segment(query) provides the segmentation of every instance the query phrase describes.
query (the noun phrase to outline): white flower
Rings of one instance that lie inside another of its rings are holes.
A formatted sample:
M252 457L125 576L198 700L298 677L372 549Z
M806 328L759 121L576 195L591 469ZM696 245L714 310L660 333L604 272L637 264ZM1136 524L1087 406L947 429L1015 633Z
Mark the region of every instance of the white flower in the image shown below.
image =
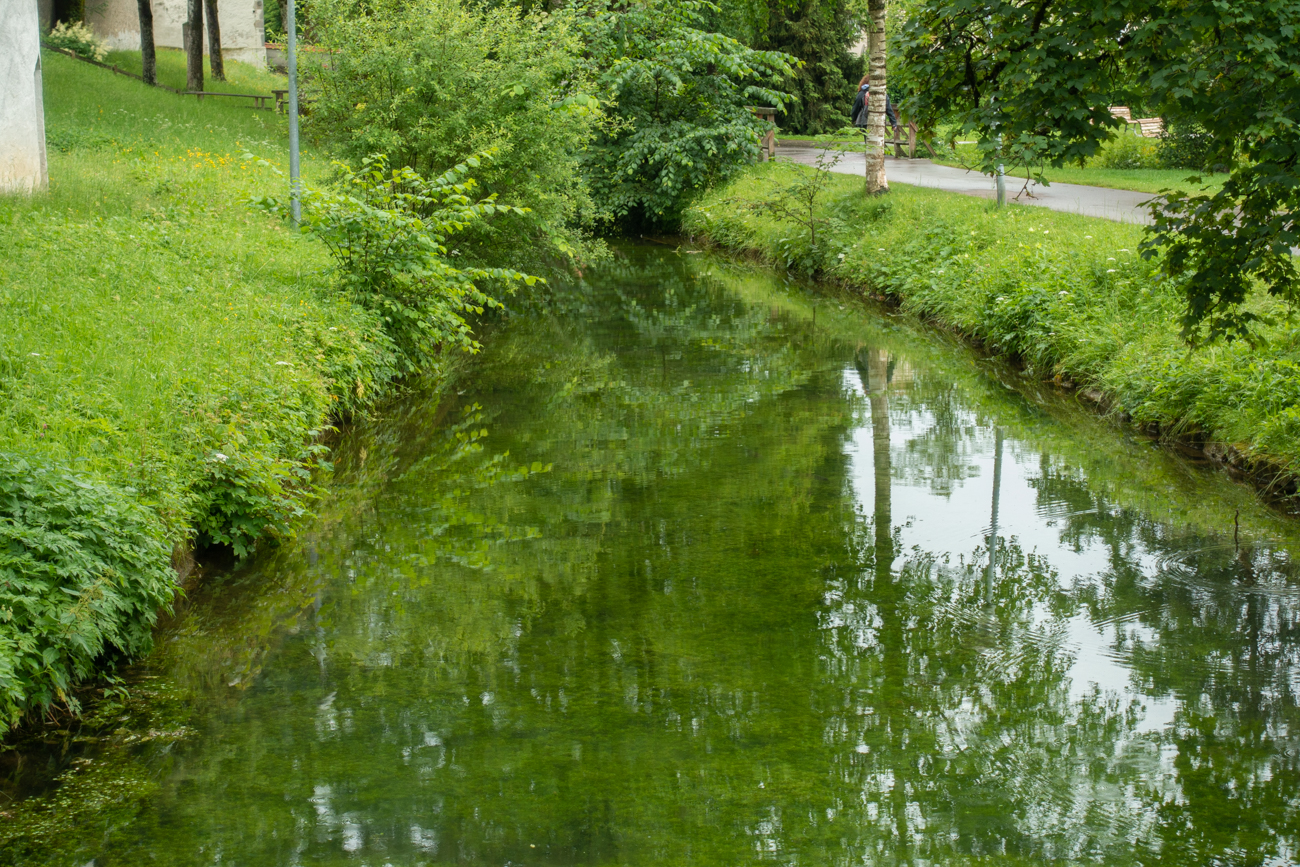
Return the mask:
M292 366L292 363L287 361L278 361L274 363L278 366Z
M1106 273L1115 273L1116 271L1116 269L1107 269Z
M223 463L228 460L228 456L222 453L218 452L214 452L213 459Z

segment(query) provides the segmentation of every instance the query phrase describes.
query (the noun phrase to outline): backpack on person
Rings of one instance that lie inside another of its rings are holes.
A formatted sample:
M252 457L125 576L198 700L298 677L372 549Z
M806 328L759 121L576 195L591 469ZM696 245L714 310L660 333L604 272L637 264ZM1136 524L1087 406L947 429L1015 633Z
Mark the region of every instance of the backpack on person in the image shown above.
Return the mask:
M870 84L863 84L859 89L851 110L851 121L853 126L859 128L865 128L868 124L868 108L867 99L870 88Z

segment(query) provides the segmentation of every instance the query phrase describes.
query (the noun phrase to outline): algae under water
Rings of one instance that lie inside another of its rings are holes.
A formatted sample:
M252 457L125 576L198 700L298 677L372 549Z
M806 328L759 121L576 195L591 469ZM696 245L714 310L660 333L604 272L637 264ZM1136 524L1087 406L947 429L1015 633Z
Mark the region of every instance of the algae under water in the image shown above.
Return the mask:
M130 737L87 745L84 761L130 780L91 803L94 775L8 810L7 849L17 863L121 865L726 865L764 861L792 864L1265 864L1293 862L1300 836L1298 529L1224 476L1129 436L954 343L883 312L812 295L710 257L630 246L611 264L501 329L453 406L413 395L344 441L331 498L302 537L223 579L168 628L144 670L166 682L186 728L163 746L132 746Z

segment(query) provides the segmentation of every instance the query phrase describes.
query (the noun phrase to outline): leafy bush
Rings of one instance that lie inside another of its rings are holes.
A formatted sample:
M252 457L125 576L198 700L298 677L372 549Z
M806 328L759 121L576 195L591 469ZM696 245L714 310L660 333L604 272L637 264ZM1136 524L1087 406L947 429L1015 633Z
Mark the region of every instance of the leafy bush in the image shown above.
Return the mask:
M472 157L429 182L409 167L391 170L384 156L368 157L357 171L339 162L341 191L307 187L303 195L302 229L322 241L336 262L339 286L350 301L378 314L401 355L404 372L415 373L432 365L445 345L473 353L480 348L465 317L502 305L479 286L486 281L505 286L521 282L532 286L538 278L505 268L457 268L449 262L448 237L495 215L527 215L527 209L497 204L495 193L477 201L471 198L478 185L467 173L490 159L492 152ZM273 197L255 200L260 207L282 214L288 213L287 202Z
M1194 171L1228 171L1228 166L1215 166L1216 148L1212 136L1199 125L1191 124L1171 123L1160 139L1156 157L1159 167L1174 169L1186 169Z
M751 104L782 108L790 98L770 86L789 78L799 60L779 52L753 50L729 37L704 30L704 14L718 8L705 0L586 0L579 8L588 52L588 74L597 82L601 95L613 105L618 122L602 127L598 139L584 154L584 169L596 199L618 219L629 217L672 225L693 196L726 179L759 156L760 137L770 128L748 109Z
M525 14L507 3L494 7L461 0L321 0L313 4L312 21L334 53L330 65L308 70L316 101L306 123L308 132L338 149L353 165L373 154L387 154L392 163L431 178L454 168L466 154L495 150L495 160L481 167L476 179L486 193L529 205L529 211L512 211L494 225L479 221L465 228L457 242L464 258L475 263L538 269L545 264L564 264L599 253L584 237L582 227L592 222L596 209L579 172L579 159L604 117L599 105L587 93L588 81L578 62L583 49L571 10Z
M320 435L332 421L366 410L406 368L379 315L330 291L328 251L245 207L249 197L283 189L283 178L239 156L250 142L273 144L283 134L274 116L220 103L187 101L51 51L42 60L50 137L76 143L65 152L50 151L60 182L42 197L0 197L0 452L22 457L48 492L31 498L18 524L0 507L0 594L54 613L43 619L0 598L0 730L22 710L63 699L58 691L105 659L142 650L157 607L170 599L170 559L175 548L218 543L245 554L258 539L285 535L315 500L314 469L324 466ZM76 606L75 564L87 564L84 578L117 552L119 578L105 585L105 599L64 631L57 602ZM64 541L40 554L33 528L46 528ZM306 153L303 171L314 178L329 169Z
M83 22L65 22L58 23L42 40L49 46L70 51L78 56L97 61L102 63L108 54L108 46Z
M91 674L100 658L116 652L128 656L148 651L157 610L171 602L175 587L162 525L152 513L136 504L129 492L51 464L0 451L0 734L13 725L27 709L58 702L77 707L68 690L74 682Z
M1159 144L1156 140L1125 132L1122 132L1102 145L1098 153L1087 162L1089 167L1128 170L1137 169L1157 169L1163 167L1158 154Z

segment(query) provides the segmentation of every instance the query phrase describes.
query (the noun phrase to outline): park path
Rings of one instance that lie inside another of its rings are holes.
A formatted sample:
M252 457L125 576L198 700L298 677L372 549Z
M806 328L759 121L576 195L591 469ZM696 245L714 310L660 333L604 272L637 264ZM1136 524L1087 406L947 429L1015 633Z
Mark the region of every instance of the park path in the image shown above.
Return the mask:
M1024 179L1009 177L1005 179L1008 202L1130 223L1150 224L1150 213L1142 204L1155 197L1148 193L1055 182L1048 186L1033 185L1031 198L1026 194L1014 199L1025 183ZM934 188L967 195L991 199L996 197L995 180L978 172L936 164L927 159L901 159L887 157L886 173L889 182ZM815 165L821 148L784 144L777 147L777 158L805 165ZM865 155L859 152L844 152L843 158L831 169L837 173L865 175Z

